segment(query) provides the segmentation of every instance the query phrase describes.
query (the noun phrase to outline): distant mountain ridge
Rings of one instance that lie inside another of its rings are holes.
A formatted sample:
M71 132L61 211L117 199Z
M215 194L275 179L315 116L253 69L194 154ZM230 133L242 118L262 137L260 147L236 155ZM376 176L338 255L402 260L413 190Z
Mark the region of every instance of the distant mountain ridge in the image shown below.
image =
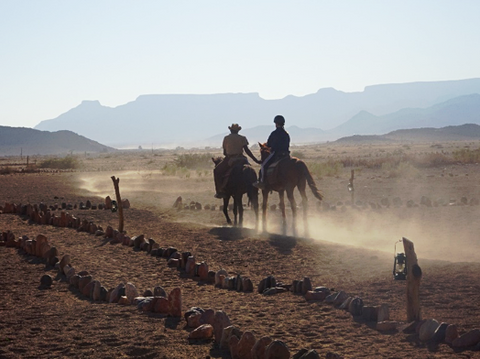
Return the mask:
M55 132L41 131L29 128L10 127L6 126L0 126L0 155L20 155L21 152L24 155L33 155L68 154L90 152L103 152L116 151L116 149L101 144L72 132L64 130Z
M353 134L379 134L383 132L415 125L415 119L407 120L418 113L418 109L425 109L459 97L480 93L480 79L467 79L467 80L378 85L366 87L363 92L347 93L330 88L322 89L315 93L301 97L290 96L277 100L264 100L257 93L241 94L186 95L140 95L136 100L114 108L103 106L97 101L86 101L54 119L42 121L35 128L41 130L55 131L66 129L103 143L115 146L161 145L220 146L218 142L214 143L211 139L227 131L227 126L232 123L240 123L245 131L259 127L258 131L265 126L270 126L270 130L261 133L263 139L271 131L273 118L276 114L284 114L288 127L293 125L309 131L302 131L306 137L292 138L293 143L317 142L326 141ZM452 115L445 111L445 118L431 116L432 127L438 127L436 121L444 125L459 113L460 109L451 106ZM422 121L427 121L424 115Z
M480 125L474 124L462 124L464 125L452 126L448 126L441 128L420 128L396 130L383 135L358 135L343 137L335 141L337 143L353 143L392 142L424 142L447 141L457 141L480 140Z
M381 116L376 116L366 111L362 111L345 123L329 132L333 134L381 134L403 128L440 127L451 125L458 125L466 123L476 123L480 124L480 94L472 94L454 98L427 108L405 108L395 112Z

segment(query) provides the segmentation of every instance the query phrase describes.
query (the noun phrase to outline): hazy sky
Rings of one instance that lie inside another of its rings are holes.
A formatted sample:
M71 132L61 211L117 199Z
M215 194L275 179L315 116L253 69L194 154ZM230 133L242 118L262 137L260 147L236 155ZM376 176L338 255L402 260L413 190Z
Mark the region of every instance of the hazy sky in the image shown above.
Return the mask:
M114 107L134 100L141 94L197 94L258 92L263 99L278 99L288 95L303 96L328 86L346 92L362 91L365 86L377 84L464 79L480 77L480 0L417 0L387 1L383 0L239 1L218 0L122 1L83 0L79 1L0 0L0 125L33 127L42 120L54 118L86 100L98 100L104 105Z

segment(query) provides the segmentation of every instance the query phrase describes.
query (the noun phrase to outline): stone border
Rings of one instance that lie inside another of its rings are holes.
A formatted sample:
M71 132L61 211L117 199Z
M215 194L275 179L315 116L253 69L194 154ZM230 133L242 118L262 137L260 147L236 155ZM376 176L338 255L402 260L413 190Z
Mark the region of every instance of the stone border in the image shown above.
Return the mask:
M416 333L422 342L434 341L436 343L444 342L457 349L466 349L470 347L480 351L480 329L474 329L459 337L457 326L431 319L406 324L390 320L388 305L384 304L377 306L365 306L361 297L351 297L342 291L331 293L328 288L320 287L313 289L309 278L305 277L301 280L294 280L291 285L277 283L275 277L269 276L261 280L257 288L258 294L271 295L288 291L305 296L306 301L324 301L339 309L348 311L354 317L361 318L368 322L375 322L377 331L393 331L400 330L406 333ZM8 209L9 213L24 214L38 224L49 224L61 227L68 227L111 239L110 244L121 243L138 251L145 251L153 256L167 259L167 265L185 272L189 278L213 284L218 288L248 292L253 292L253 283L249 278L238 275L229 277L227 272L221 269L216 272L208 269L207 262L196 263L194 256L189 252L180 252L174 247L162 248L151 238L147 240L143 234L132 238L108 226L104 234L102 227L86 220L82 221L66 212L62 211L60 216L50 215L44 204L22 206L9 203L5 203L4 209ZM45 259L47 263L57 265L60 273L66 275L69 283L76 287L86 296L95 300L105 300L109 302L120 302L120 304L136 304L140 309L173 316L181 316L181 294L170 293L167 300L163 295L164 300L156 299L156 295L139 297L138 292L133 284L127 282L126 286L122 283L116 288L107 291L85 271L75 274L75 270L69 265L70 257L66 254L59 263L55 247L51 249L45 236L39 234L34 241L23 236L17 241L9 230L1 234L0 245L24 249L28 253ZM174 309L174 298L180 298L180 309ZM116 299L110 301L113 291ZM123 290L127 294L127 287L129 295L121 295Z

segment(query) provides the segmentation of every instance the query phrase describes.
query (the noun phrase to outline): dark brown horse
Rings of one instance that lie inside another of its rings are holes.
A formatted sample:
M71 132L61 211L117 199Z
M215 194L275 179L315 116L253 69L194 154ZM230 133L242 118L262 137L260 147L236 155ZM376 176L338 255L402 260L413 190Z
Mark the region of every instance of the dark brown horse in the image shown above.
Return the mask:
M286 234L286 220L284 194L286 192L291 207L293 219L292 225L293 235L297 235L296 227L297 211L297 207L294 196L294 189L297 187L301 195L304 221L305 235L308 236L308 220L307 215L308 205L306 191L307 182L314 195L318 200L322 200L323 196L317 188L309 170L303 161L294 157L286 157L276 164L271 176L264 175L264 179L266 180L265 189L262 190L263 198L262 211L263 209L262 221L263 231L266 231L266 216L269 191L275 191L279 193L279 206L282 212L282 225L283 233ZM270 148L265 144L259 143L262 163L270 154ZM272 168L273 163L271 162L268 167Z
M233 166L230 172L224 191L226 193L227 197L223 199L223 212L229 225L233 224L228 214L228 207L230 198L233 197L234 203L233 202L234 224L233 225L243 227L243 205L242 201L243 195L246 193L250 203L255 213L255 228L258 229L258 210L259 206L258 201L258 189L252 185L257 181L257 176L255 170L250 165L241 163ZM221 162L222 158L218 157L211 160L217 165ZM238 216L238 223L237 220L237 214Z

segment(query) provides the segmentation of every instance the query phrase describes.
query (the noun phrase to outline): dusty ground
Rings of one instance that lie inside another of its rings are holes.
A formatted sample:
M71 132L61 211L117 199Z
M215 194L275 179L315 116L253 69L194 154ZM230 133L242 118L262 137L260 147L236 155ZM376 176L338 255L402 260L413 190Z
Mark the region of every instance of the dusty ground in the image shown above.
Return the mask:
M287 283L308 276L316 287L322 285L362 297L366 305L388 304L392 320L406 321L405 282L392 280L393 244L404 236L413 241L423 273L420 293L423 317L456 324L461 333L479 327L480 276L480 206L440 205L432 208L421 206L407 208L406 201L413 200L419 205L421 196L447 203L480 197L480 165L427 169L409 178L392 178L382 171L364 170L356 171L355 200L365 204L354 209L344 204L352 198L346 189L350 171L316 181L325 194L325 202L336 208L330 210L318 209L312 195L310 199L309 238L278 235L279 213L271 212L267 234L255 231L252 212L247 210L246 229L225 228L223 215L218 209L220 201L214 199L210 173L188 178L167 177L126 157L122 164L111 159L93 160L82 172L0 175L0 203L77 203L88 200L99 204L106 195L114 196L111 175L119 176L122 197L130 200L132 208L126 211L125 228L129 235L145 234L161 244L192 252L198 261L206 261L212 270L223 268L231 274L248 275L255 284L271 273L280 281ZM182 289L184 311L193 306L225 311L235 325L244 330L251 330L258 338L265 335L285 341L293 354L301 348L314 348L323 356L329 351L351 358L459 358L480 357L480 353L469 349L456 351L446 344L434 346L418 342L415 336L398 332L380 333L369 323L354 319L347 313L322 302L308 303L302 296L286 293L266 297L256 293L240 293L220 289L188 279L175 269L167 267L165 259L153 257L121 245L111 245L101 238L71 230L37 225L15 215L1 214L0 231L12 230L16 236L45 234L61 255L69 254L76 269L87 270L108 289L122 282L133 282L141 292L160 284L168 291L179 285ZM39 279L45 272L55 276L56 272L37 259L11 248L0 247L0 358L94 357L99 358L137 357L142 358L229 358L229 354L216 348L213 342L188 343L185 321L140 313L136 308L95 302L87 299L58 278L50 290L39 290ZM75 215L88 218L104 227L118 224L117 213L98 210L74 210ZM185 200L217 205L217 211L175 211L170 207L179 195ZM382 198L391 200L400 196L403 206L372 208L371 203L379 204ZM273 193L270 203L275 204L278 198Z

